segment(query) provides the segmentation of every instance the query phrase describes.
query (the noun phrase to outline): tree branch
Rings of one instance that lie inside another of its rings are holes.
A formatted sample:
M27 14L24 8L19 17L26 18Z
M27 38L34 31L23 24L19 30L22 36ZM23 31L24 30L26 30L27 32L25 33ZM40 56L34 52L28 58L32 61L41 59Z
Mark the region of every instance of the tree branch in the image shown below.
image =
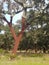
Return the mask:
M15 2L16 2L23 7L25 6L22 5L24 4L20 2L15 0Z
M13 17L11 15L10 23L12 26L12 19Z
M3 21L4 19L9 25L9 23L5 17L3 17Z

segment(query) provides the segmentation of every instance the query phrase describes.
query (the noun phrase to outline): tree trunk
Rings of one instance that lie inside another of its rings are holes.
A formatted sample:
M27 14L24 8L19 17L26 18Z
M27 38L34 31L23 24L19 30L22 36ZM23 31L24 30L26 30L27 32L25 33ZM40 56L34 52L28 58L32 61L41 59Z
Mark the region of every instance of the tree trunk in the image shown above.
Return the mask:
M35 53L37 53L37 44L35 44Z
M47 48L43 47L43 53L46 53L46 49Z
M25 29L25 18L22 17L22 29L18 36L16 36L14 29L11 24L8 24L13 37L15 41L13 50L12 51L13 55L14 53L15 55L17 50L21 39L24 31Z
M26 27L25 26L25 21L26 21L24 17L22 17L22 27L21 31L17 37L14 30L14 28L12 26L12 17L11 15L11 19L9 23L5 17L2 18L8 23L8 24L13 37L15 42L14 47L12 51L13 55L14 53L15 55L17 50L21 39L24 31Z

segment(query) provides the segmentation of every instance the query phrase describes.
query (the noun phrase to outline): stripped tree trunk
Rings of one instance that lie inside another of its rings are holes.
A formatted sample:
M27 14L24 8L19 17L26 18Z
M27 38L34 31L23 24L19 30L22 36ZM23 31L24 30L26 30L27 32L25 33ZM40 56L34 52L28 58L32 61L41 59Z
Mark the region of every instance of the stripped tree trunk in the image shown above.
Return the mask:
M21 31L17 37L13 27L12 26L12 16L10 22L10 24L5 17L3 18L8 24L13 37L15 42L14 45L13 50L12 48L12 53L15 54L16 54L17 50L19 45L24 31L26 27L25 26L25 21L26 21L24 17L22 17L22 27Z
M12 49L12 53L15 54L16 54L16 52L20 43L23 33L25 29L25 18L22 17L22 29L18 36L16 36L14 29L11 24L8 24L13 37L15 42L14 44L14 48Z

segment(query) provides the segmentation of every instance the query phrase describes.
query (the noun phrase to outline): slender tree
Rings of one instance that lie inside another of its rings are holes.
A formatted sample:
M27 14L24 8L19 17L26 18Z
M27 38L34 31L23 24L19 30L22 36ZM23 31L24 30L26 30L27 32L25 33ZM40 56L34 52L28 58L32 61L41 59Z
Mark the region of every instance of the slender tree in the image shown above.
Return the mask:
M22 37L24 31L26 27L25 28L26 16L26 9L29 8L31 8L29 7L31 6L27 7L26 0L19 2L21 1L16 0L16 3L14 0L13 2L10 0L5 0L1 1L0 5L1 3L0 7L1 5L0 10L0 17L1 15L0 19L1 18L5 21L6 21L9 27L13 37L15 41L13 51L12 49L12 53L16 54L16 52L18 48L18 46ZM22 11L23 9L24 11L22 18L22 27L21 31L17 37L14 30L14 28L12 27L12 23L13 15L18 13ZM11 15L10 18L10 22L8 21L4 15L6 14L10 14ZM22 10L19 11L20 8ZM21 5L21 8L20 7Z

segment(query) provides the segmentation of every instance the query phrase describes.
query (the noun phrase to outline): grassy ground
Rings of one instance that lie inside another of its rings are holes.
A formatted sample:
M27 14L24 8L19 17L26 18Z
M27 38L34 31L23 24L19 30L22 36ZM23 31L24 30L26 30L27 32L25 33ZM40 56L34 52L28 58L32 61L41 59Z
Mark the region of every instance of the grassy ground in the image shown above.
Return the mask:
M0 65L49 65L49 54L28 54L30 53L27 54L23 53L25 54L20 54L16 55L16 57L15 58L11 60L9 56L9 54L1 55L0 56Z

